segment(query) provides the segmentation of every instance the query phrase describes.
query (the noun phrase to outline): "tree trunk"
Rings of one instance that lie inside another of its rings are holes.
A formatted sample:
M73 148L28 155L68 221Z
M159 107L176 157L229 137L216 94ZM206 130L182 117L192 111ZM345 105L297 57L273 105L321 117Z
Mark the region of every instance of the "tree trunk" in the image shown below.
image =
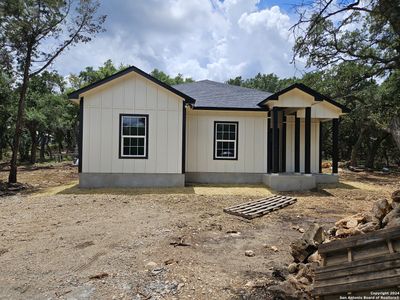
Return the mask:
M45 161L45 151L46 141L46 137L44 133L41 134L40 145L40 161L43 162Z
M36 162L37 144L37 135L36 126L32 126L30 129L31 143L30 164L35 164Z
M397 118L393 118L390 125L390 133L391 133L396 144L399 150L400 150L400 117L395 117Z
M29 82L29 72L31 61L32 47L28 44L23 70L24 70L23 77L22 85L20 91L17 116L12 151L12 155L10 163L10 171L8 181L10 183L17 183L17 159L20 141L24 116L25 104L25 100Z
M351 158L350 165L353 166L357 166L358 164L358 154L361 147L362 142L364 138L365 130L365 128L362 128L357 140L355 144L353 145L351 153Z
M385 132L379 137L375 140L374 140L368 149L368 153L366 161L366 167L369 168L373 169L374 167L376 155L382 142L389 136L389 133Z

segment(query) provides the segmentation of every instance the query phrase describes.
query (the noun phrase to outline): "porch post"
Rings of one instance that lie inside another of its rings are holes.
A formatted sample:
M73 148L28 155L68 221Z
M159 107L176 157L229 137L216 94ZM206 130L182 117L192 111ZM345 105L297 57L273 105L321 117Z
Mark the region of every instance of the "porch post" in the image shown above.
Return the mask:
M322 173L322 142L323 144L322 139L323 138L322 131L322 123L320 120L319 125L319 173Z
M272 137L273 135L272 144L272 152L273 156L272 161L273 159L272 166L272 173L279 173L279 139L278 120L278 116L279 108L277 107L273 107L272 129Z
M337 174L338 172L338 146L339 126L339 120L340 119L336 118L332 120L332 174Z
M271 120L271 111L268 112L267 125L267 173L271 173L272 165L272 139Z
M311 107L306 107L305 112L305 151L304 164L305 164L304 168L305 174L311 174L310 164L311 160L311 133Z
M282 123L281 142L281 172L286 172L286 130L287 132L286 123L286 116L285 111L282 111Z
M297 117L297 111L295 114L295 155L294 159L295 165L295 173L300 173L300 118Z

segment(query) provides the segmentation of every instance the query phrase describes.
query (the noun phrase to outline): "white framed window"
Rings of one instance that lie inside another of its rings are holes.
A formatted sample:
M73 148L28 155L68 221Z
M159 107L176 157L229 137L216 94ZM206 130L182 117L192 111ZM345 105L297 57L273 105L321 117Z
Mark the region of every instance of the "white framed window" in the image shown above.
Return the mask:
M128 114L120 114L120 149L119 158L140 158L144 159L148 158L148 115Z
M238 160L238 122L216 121L214 123L214 160Z

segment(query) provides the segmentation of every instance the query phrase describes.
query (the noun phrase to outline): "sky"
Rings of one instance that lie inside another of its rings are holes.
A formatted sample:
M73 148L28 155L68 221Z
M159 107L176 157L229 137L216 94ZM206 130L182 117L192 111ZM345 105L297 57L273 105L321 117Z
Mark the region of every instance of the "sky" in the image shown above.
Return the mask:
M197 80L208 79L222 82L240 75L244 78L254 77L257 73L274 73L281 77L301 76L304 66L303 62L297 62L295 67L291 62L292 58L293 37L288 30L297 18L293 11L293 6L298 0L169 0L101 0L100 14L108 15L104 26L107 31L99 34L86 44L80 44L63 53L52 67L64 75L77 73L88 66L99 67L109 58L116 64L133 65L147 72L151 72L155 67L174 77L179 73Z

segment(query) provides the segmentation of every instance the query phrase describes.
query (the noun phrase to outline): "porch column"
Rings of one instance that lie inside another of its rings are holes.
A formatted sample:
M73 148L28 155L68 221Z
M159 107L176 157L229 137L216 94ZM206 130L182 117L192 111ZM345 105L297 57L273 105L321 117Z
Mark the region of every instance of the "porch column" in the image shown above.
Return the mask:
M323 138L322 131L322 123L320 120L319 125L319 173L322 173L322 142L323 144L322 140Z
M286 130L287 132L286 123L286 116L285 111L282 111L282 120L281 139L281 172L286 172Z
M295 151L294 155L295 173L300 173L300 118L297 117L297 111L295 114Z
M338 146L339 126L339 120L340 119L336 118L332 120L332 174L337 174L338 172Z
M267 127L267 173L271 173L272 167L272 139L271 120L271 111L268 112Z
M279 115L278 117L279 108L277 107L273 107L273 113L272 111L273 116L272 121L272 149L273 158L272 159L272 173L279 173L279 138L278 119Z
M310 164L311 160L311 133L311 107L306 107L305 110L305 147L304 168L305 174L311 174Z

